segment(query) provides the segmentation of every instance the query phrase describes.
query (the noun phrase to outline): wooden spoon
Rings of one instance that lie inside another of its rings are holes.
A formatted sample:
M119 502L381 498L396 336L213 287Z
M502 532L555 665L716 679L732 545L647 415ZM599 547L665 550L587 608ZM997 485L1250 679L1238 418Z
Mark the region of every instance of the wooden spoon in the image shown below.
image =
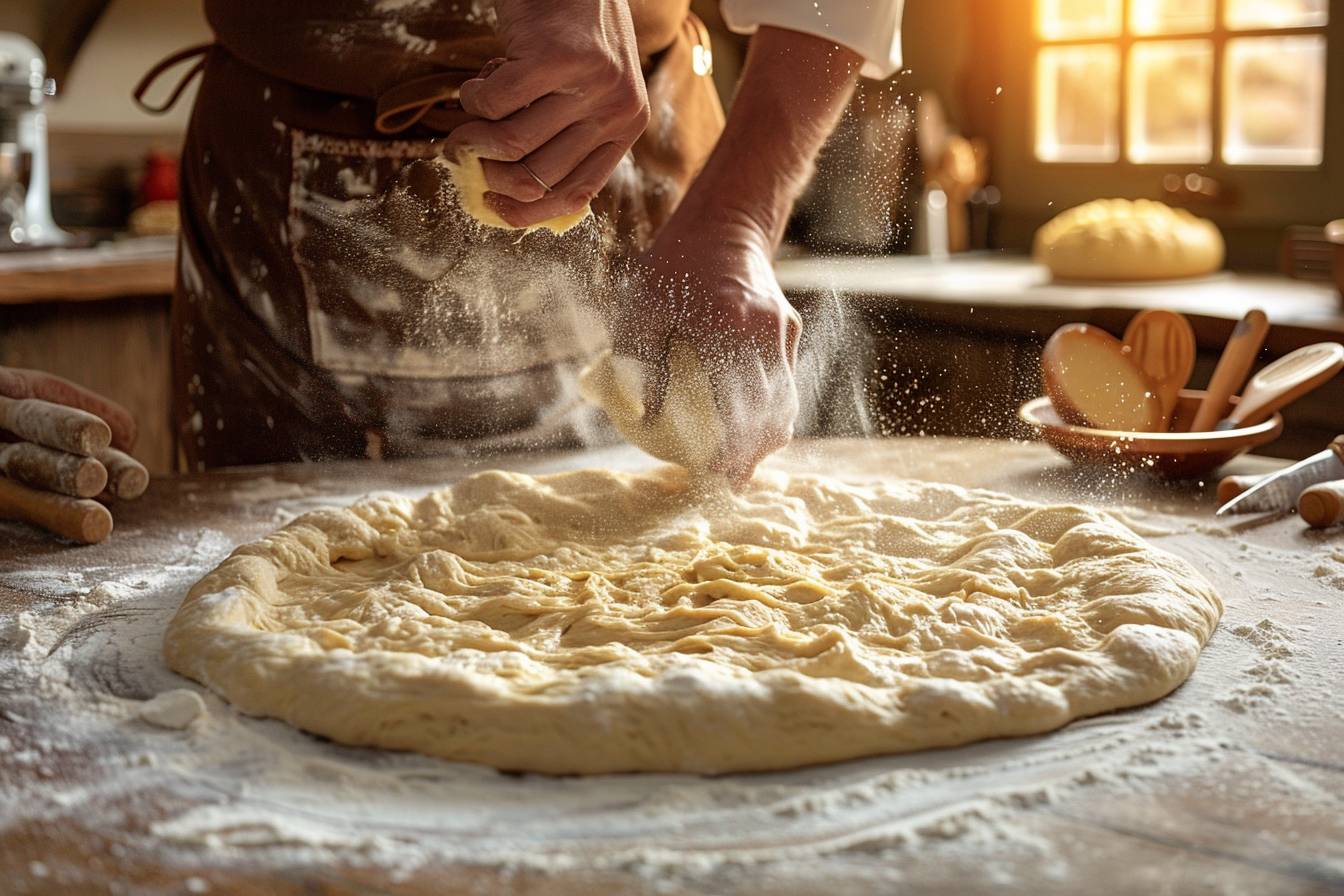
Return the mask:
M1147 375L1161 404L1162 416L1159 430L1167 430L1181 390L1187 385L1195 363L1196 343L1192 328L1182 314L1166 310L1152 309L1138 313L1130 322L1122 340L1136 366Z
M1253 425L1267 419L1276 411L1326 382L1344 368L1344 344L1326 342L1303 347L1268 365L1250 380L1238 403L1228 417L1218 423L1215 429L1220 431Z
M1042 351L1042 373L1045 389L1057 414L1064 422L1099 429L1132 432L1151 432L1160 428L1162 415L1160 402L1147 376L1134 364L1122 343L1107 332L1087 324L1069 324L1057 329Z
M1253 308L1236 325L1212 375L1205 397L1197 411L1190 430L1194 432L1208 432L1228 411L1230 399L1243 384L1267 335L1269 323L1265 312Z

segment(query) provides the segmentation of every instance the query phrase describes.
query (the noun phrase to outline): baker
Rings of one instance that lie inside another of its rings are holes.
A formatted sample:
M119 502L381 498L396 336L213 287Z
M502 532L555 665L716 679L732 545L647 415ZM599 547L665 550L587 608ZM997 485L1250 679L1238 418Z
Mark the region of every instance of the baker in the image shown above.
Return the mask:
M183 466L189 469L306 459L407 456L581 443L597 424L576 393L576 375L608 342L652 371L646 396L650 415L664 399L668 352L673 345L690 346L709 375L722 432L711 466L740 479L790 437L798 403L792 372L801 326L772 273L771 260L794 200L860 75L887 76L898 68L901 1L723 0L723 18L736 31L755 33L727 121L711 84L709 35L683 0L296 0L284 4L204 0L215 42L165 60L137 91L176 62L201 79L184 146L181 186L182 232L172 316L174 403ZM475 217L465 213L451 164L479 159L484 191ZM540 226L566 217L579 223L561 234Z

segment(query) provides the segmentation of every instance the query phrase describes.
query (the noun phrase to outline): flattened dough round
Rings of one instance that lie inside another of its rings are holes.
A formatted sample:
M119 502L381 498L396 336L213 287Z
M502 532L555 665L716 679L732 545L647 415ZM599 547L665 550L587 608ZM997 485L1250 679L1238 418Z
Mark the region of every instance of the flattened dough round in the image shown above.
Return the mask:
M1056 278L1075 280L1132 281L1189 278L1215 273L1223 264L1225 248L1221 233L1213 222L1153 200L1102 199L1089 202L1062 212L1038 230L1032 251L1036 261L1047 266Z
M508 769L556 773L768 770L1049 730L1076 718L1155 700L1189 676L1222 611L1218 596L1188 563L1147 545L1120 523L1088 508L1032 505L1001 495L909 480L860 485L764 471L743 492L688 490L685 470L668 466L642 475L592 470L539 477L488 471L415 501L393 495L372 495L349 508L310 512L260 542L243 546L192 589L166 632L165 652L171 668L211 687L246 713L274 717L342 742L416 751Z

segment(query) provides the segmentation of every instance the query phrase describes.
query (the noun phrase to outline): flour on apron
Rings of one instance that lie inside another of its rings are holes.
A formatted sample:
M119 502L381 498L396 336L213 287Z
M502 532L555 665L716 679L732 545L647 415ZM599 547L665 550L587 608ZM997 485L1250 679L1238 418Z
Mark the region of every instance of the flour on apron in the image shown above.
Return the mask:
M201 80L183 153L181 262L173 312L174 400L182 466L188 469L308 459L409 456L568 446L609 436L576 394L576 374L606 341L589 299L602 293L614 264L646 248L711 150L723 121L711 81L691 65L697 30L688 22L685 1L651 6L636 23L636 32L659 42L642 49L650 101L679 114L658 116L593 203L594 218L566 235L520 234L481 227L462 213L437 147L449 128L416 124L392 136L377 132L375 109L380 92L425 75L469 78L502 50L482 13L468 4L351 0L265 4L207 0L206 12L218 42L200 53Z

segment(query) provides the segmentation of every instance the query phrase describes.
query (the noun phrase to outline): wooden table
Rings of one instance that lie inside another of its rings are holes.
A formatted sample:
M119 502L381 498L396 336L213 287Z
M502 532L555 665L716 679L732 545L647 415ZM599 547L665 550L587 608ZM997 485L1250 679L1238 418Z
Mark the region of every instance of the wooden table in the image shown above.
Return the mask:
M1211 484L1168 485L1076 471L1039 444L947 439L800 442L772 464L857 477L910 476L988 487L1035 499L1082 501L1118 508L1207 575L1224 598L1227 612L1190 683L1157 704L1070 725L1055 734L780 773L703 779L640 775L568 780L499 775L474 767L327 744L274 722L244 719L211 696L208 720L183 733L157 730L133 718L136 702L170 687L195 687L165 670L157 654L162 628L185 587L241 541L257 537L301 511L381 487L417 493L486 465L454 460L276 467L157 479L144 500L117 510L117 532L93 548L62 547L16 524L0 523L0 875L6 892L237 893L868 893L1344 893L1344 532L1309 533L1295 517L1212 522ZM595 464L632 469L647 462L629 448L496 459L491 464L533 473ZM375 823L383 795L364 783L397 768L442 812ZM562 790L584 807L561 817L545 816L546 796ZM1231 470L1264 473L1278 462L1243 457ZM298 779L276 778L269 769L281 760L305 770ZM240 812L280 822L226 822ZM680 793L697 795L676 824Z
M166 295L172 292L175 269L176 237L140 237L83 248L57 248L0 254L0 305L29 304L48 301L71 302L95 301L142 295Z

